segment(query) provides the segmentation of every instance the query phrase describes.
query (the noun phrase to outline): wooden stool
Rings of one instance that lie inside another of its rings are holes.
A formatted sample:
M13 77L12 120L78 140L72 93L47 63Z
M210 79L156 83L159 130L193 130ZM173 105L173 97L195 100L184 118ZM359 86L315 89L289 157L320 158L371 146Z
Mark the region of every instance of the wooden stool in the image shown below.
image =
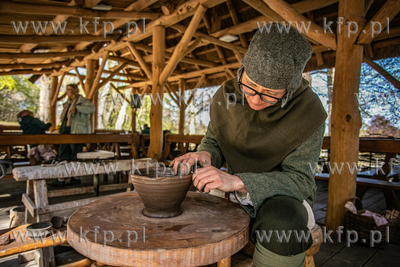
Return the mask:
M313 256L318 252L323 239L322 231L320 227L316 224L315 225L311 230L311 232L313 240L313 244L311 248L306 251L306 255L305 260L304 267L313 267L315 266ZM252 258L254 253L255 247L255 246L250 240L248 243L239 253L244 254ZM242 263L246 263L247 264L242 264L239 266L252 266L252 262L250 263L248 259L249 258L238 257L240 262ZM232 259L232 265L236 264L239 262L235 262L235 256L233 256Z

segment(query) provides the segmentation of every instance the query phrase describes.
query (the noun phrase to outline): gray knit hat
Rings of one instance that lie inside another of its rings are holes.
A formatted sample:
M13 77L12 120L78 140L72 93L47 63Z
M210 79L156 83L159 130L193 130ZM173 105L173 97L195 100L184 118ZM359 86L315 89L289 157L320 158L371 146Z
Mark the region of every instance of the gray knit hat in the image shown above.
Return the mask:
M242 72L244 67L247 74L252 81L264 87L271 89L287 89L288 92L282 102L282 107L290 100L294 92L300 87L302 80L302 73L306 65L312 54L312 48L304 36L299 31L292 27L288 30L285 26L276 22L271 24L269 29L260 27L254 35L247 52L241 62L242 65L238 72L238 76Z

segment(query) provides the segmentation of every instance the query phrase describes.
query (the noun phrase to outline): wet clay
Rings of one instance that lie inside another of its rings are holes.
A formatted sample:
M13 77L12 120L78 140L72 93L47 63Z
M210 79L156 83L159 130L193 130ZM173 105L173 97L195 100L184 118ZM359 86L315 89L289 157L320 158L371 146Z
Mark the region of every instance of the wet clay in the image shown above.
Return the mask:
M145 216L155 218L168 218L177 216L182 214L181 204L183 201L191 185L192 175L186 175L176 176L174 173L172 168L166 168L165 172L162 168L150 168L148 169L140 169L139 171L141 175L135 174L131 176L131 180L145 207L142 212Z

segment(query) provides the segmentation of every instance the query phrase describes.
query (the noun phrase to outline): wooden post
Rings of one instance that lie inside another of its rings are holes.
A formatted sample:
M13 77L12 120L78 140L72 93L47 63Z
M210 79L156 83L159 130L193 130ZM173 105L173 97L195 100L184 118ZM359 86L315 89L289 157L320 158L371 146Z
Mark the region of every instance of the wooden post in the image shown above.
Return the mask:
M92 123L93 127L91 128L93 128L92 132L94 133L94 130L97 129L98 125L98 93L97 93L94 95L93 102L95 106L95 112L92 114L91 115Z
M86 67L86 76L85 87L84 89L86 98L88 97L94 81L95 64L97 61L95 60L87 60Z
M90 97L89 96L89 94L94 82L95 66L99 64L95 64L99 61L95 60L87 60L86 67L86 76L85 87L82 89L84 89L86 98ZM90 116L91 129L91 133L94 133L94 128L95 126L93 117L94 117L92 113Z
M185 111L186 107L185 103L179 103L180 112L179 129L179 134L184 134L185 116ZM186 86L185 81L182 77L180 80L179 78L179 84L180 92L181 96L183 96L185 92Z
M160 75L163 71L165 64L165 26L155 26L153 34L153 56L154 56L152 72L153 74L152 89L152 93L153 99L156 99L158 93L160 101L163 98L164 84L160 84ZM151 105L150 122L150 144L147 156L157 160L161 157L162 153L162 110L163 106L157 101L156 103Z
M49 120L52 125L50 129L50 133L52 133L56 128L56 105L52 105L52 103L50 103L50 116ZM52 79L51 90L50 97L50 101L55 97L55 93L57 88L58 82L58 78L57 76L53 76Z
M338 39L336 56L334 84L332 103L331 164L345 165L348 163L351 167L354 162L358 163L359 137L359 130L361 126L361 119L360 114L355 96L358 92L360 77L360 73L363 56L363 45L358 45L350 38L346 38L346 26L342 25L341 34L338 33ZM345 220L345 202L354 197L356 192L356 171L352 174L344 167L341 174L336 173L330 173L326 222L327 228L335 232L339 226L344 226ZM364 13L364 6L365 0L355 0L353 1L339 0L339 17L343 17L345 21L356 21L357 17L362 17Z
M138 158L137 152L136 139L136 108L132 108L131 110L132 118L131 117L132 124L131 122L132 130L131 128L132 139L131 150L132 158ZM132 88L132 95L134 95L137 91L137 89L136 88Z

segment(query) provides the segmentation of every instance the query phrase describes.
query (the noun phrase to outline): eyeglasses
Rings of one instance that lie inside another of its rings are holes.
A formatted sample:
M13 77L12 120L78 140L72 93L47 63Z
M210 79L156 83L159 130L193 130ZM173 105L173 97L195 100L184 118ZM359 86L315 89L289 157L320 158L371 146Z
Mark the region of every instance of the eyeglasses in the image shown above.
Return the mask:
M275 104L282 101L282 100L285 96L287 93L287 92L280 98L278 98L265 94L257 92L256 90L248 86L241 82L243 74L243 72L242 72L238 83L241 90L246 94L250 96L252 96L259 95L260 99L267 103L271 104ZM252 92L249 92L243 89L243 87L244 87L250 90Z

